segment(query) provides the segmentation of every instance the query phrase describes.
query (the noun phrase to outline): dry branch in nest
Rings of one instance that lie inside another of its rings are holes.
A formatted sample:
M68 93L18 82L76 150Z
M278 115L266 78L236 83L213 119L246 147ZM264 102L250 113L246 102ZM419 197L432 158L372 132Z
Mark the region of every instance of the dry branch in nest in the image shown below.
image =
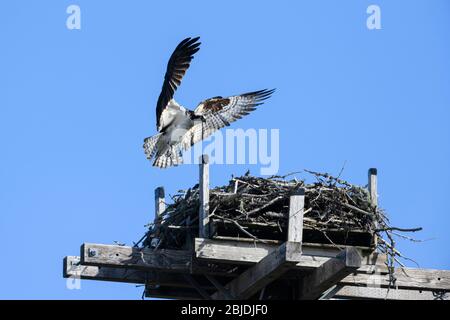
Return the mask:
M422 228L404 229L391 226L387 217L383 210L371 205L369 191L365 188L324 173L305 171L316 180L308 184L304 180L288 179L289 175L266 178L256 177L249 174L239 177L233 177L227 185L210 189L210 218L215 226L216 234L220 235L249 238L258 241L286 239L289 205L289 198L300 188L305 189L304 228L303 242L327 243L337 245L349 245L370 246L376 244L376 249L388 255L389 266L392 267L401 255L395 247L394 236L401 232L418 231ZM144 241L144 246L175 249L182 248L198 235L199 189L197 185L185 191L180 191L172 197L172 201L154 224L152 223ZM367 235L371 241L367 243ZM380 241L374 242L374 237Z

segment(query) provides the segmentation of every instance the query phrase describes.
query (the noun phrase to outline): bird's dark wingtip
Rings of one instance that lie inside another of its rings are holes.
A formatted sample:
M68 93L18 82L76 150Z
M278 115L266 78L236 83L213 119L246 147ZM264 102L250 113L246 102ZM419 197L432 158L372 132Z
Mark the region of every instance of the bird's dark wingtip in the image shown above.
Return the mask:
M254 92L251 94L256 100L261 101L265 100L271 97L271 96L275 91L277 89L273 88L275 89L265 89Z

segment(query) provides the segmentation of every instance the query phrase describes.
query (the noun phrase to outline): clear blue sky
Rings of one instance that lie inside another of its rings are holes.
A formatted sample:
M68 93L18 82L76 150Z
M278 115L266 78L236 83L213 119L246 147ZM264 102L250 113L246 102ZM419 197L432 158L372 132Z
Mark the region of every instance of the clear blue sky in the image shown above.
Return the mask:
M306 169L338 173L345 162L344 179L365 185L368 167L378 167L380 203L397 226L424 226L419 238L435 240L417 244L399 241L399 249L419 262L421 267L450 269L450 212L449 208L450 154L450 3L444 0L400 1L221 1L168 1L24 1L2 1L0 13L0 239L2 255L0 266L0 298L139 299L142 289L133 285L83 281L81 290L67 290L62 275L62 258L66 255L78 255L81 242L111 243L116 240L130 244L145 232L144 224L153 219L153 189L163 184L169 194L197 183L197 166L187 165L163 171L149 166L141 147L143 138L155 133L155 108L168 56L183 37L201 35L203 44L175 98L189 107L210 96L232 94L276 86L277 92L269 102L250 116L234 124L234 128L280 128L280 173ZM256 173L259 166L233 165L214 165L212 169L212 185L224 184L232 173L241 174L249 168ZM366 9L372 3L381 7L382 30L367 30ZM81 7L81 30L67 30L66 9L72 3Z

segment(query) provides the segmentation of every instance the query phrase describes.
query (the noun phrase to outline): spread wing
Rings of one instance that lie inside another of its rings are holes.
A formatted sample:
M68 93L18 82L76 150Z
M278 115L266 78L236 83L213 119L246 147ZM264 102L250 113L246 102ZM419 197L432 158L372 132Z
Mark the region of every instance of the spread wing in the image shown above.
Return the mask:
M160 130L160 117L172 98L177 88L181 83L181 81L186 72L189 67L195 53L199 50L200 42L197 42L199 37L194 38L187 38L180 42L172 54L169 60L161 92L157 102L156 113L157 125L157 129Z
M265 89L263 90L247 93L241 95L228 97L227 98L217 97L206 100L200 103L194 111L196 115L200 115L203 119L197 120L195 125L184 134L181 142L181 148L185 150L197 142L206 138L216 131L224 127L248 114L270 97L275 90L276 89L269 90Z

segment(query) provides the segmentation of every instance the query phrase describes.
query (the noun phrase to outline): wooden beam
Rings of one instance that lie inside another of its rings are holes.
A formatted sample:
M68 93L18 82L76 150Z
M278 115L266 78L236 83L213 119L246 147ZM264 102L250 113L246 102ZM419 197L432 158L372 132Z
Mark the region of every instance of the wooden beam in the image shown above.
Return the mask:
M80 257L70 256L64 258L63 269L63 277L72 278L129 283L145 283L174 288L190 288L194 287L183 276L190 271L166 272L166 268L158 269L146 269L141 266L136 269L132 266L128 268L122 266L118 267L104 266L99 267L82 265ZM387 299L406 299L418 297L425 299L447 299L450 294L450 271L442 270L403 268L396 268L395 273L397 290L390 288L395 294L391 292ZM356 291L366 296L354 298L367 298L374 299L387 292L389 284L389 275L377 273L379 261L375 255L372 260L364 262L374 264L361 267L353 274L347 276L338 283L339 287L358 287L367 288L367 290L346 289L338 294L328 295L340 298L352 298ZM207 270L196 270L200 274L192 276L199 286L208 292L212 292L218 289L216 285L211 285L202 275L207 275ZM167 290L163 293L159 291L159 297L177 298L180 292L173 292L171 297Z
M94 266L85 266L80 264L80 257L74 256L66 256L63 261L63 278L74 278L92 280L109 281L141 284L145 283L146 273L138 270L134 270L103 267L101 268Z
M450 293L436 292L421 290L402 289L390 288L391 289L376 287L348 286L338 285L336 289L334 290L332 298L343 299L366 299L389 300L450 300Z
M203 155L200 157L199 176L199 188L200 196L199 219L199 236L203 238L210 238L209 208L209 158L207 155Z
M80 257L82 265L101 266L117 267L132 268L146 270L152 269L179 272L190 272L192 264L192 252L183 250L173 250L161 249L155 250L147 248L140 248L115 245L106 245L100 244L84 243L81 247Z
M288 236L287 241L301 243L303 235L303 216L305 199L305 191L302 187L294 194L290 196L289 212L288 227Z
M450 291L450 271L446 270L418 269L412 268L396 268L394 274L396 279L395 284L396 287L404 289L437 290L441 290ZM351 274L342 279L341 284L350 285L363 285L376 286L386 288L390 285L389 280L389 274L384 274L358 272L355 274Z
M163 187L162 186L155 189L155 220L164 212L166 208L165 197L165 192Z
M180 250L160 249L142 248L114 245L109 245L86 243L81 246L80 259L82 265L104 267L125 268L148 271L151 270L159 270L165 272L178 272L194 274L207 274L219 276L232 277L237 275L236 272L224 271L223 272L218 269L212 269L207 266L200 265L193 260L193 252L189 250Z
M66 256L63 261L63 278L75 278L87 280L92 280L118 282L129 283L158 285L168 287L173 287L192 288L192 284L186 280L183 274L179 273L168 273L157 270L143 271L130 268L125 268L103 267L81 265L79 256ZM192 277L204 290L215 290L215 286L212 285L201 276L197 276L193 275Z
M115 262L113 268L110 261L107 265L100 264L101 268L94 266L90 266L82 265L79 257L68 256L64 259L63 268L63 276L84 279L119 282L140 283L144 283L146 278L150 283L155 283L173 286L186 286L184 279L177 273L171 273L161 272L166 270L164 266L155 269L153 265L148 268L129 266L128 268L123 266L117 267ZM396 286L401 289L411 289L427 291L450 291L450 271L442 270L403 268L395 268ZM382 266L379 265L385 260L380 258L373 254L370 259L364 258L365 265L358 269L356 273L348 275L339 282L343 285L360 286L375 286L386 289L389 285L389 276ZM199 274L207 274L207 270L203 269L193 271ZM212 286L202 283L203 288L212 288ZM187 268L180 272L189 272Z
M287 242L281 245L275 250L265 257L255 265L245 271L240 275L229 283L225 287L233 298L238 299L248 299L267 285L281 276L285 272L298 262L301 255L301 243ZM227 299L219 290L211 296L214 299Z
M310 300L319 298L322 293L339 282L349 274L356 271L357 269L361 267L361 257L357 249L351 248L346 248L335 258L331 259L315 270L310 274L304 277L301 282L299 297L297 298L304 300L306 299Z
M244 241L220 240L205 239L201 238L195 238L195 253L197 259L210 262L246 265L252 265L257 263L278 248L279 245L271 244L259 243ZM335 247L327 245L306 244L302 243L302 255L296 266L297 269L313 269L318 267L331 258L335 257L339 254L340 250ZM388 272L384 264L386 260L386 255L377 253L364 253L363 263L366 265L379 266L379 270L383 270L383 272Z

